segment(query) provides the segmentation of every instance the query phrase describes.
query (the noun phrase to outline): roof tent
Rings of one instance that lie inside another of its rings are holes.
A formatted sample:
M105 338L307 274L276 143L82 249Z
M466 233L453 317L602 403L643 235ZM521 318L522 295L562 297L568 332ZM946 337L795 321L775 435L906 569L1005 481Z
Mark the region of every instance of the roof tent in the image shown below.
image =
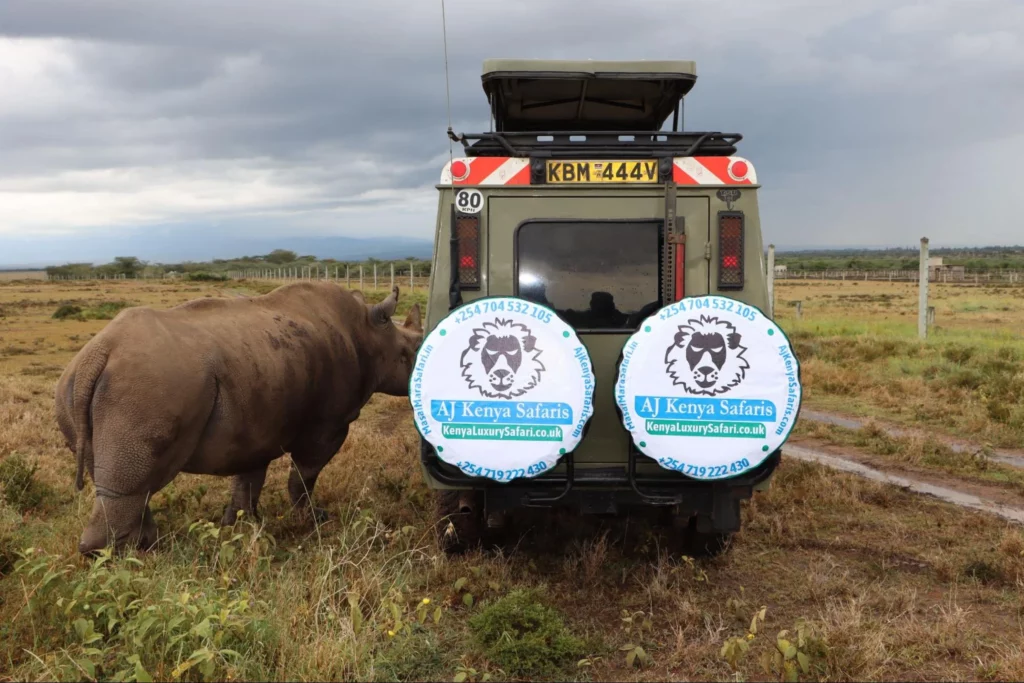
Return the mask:
M669 116L676 114L681 100L694 86L696 79L695 63L691 61L603 61L488 59L483 64L482 84L491 106L496 132L630 131L635 132L658 131Z

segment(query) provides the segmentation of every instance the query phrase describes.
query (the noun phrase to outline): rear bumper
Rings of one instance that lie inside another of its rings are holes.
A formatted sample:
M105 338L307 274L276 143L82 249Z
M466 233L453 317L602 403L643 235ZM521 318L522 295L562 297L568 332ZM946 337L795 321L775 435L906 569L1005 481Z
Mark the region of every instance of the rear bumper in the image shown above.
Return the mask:
M471 477L440 459L432 446L421 438L421 465L431 487L474 491L482 495L488 512L498 512L519 507L569 507L591 514L616 514L621 506L661 506L675 508L676 514L717 520L713 527L725 531L738 529L738 501L751 498L754 488L770 479L781 459L781 449L774 452L756 468L736 477L717 481L702 481L659 468L657 474L638 474L638 464L654 462L631 446L625 466L576 467L571 453L563 457L560 469L532 478L500 483L482 477Z

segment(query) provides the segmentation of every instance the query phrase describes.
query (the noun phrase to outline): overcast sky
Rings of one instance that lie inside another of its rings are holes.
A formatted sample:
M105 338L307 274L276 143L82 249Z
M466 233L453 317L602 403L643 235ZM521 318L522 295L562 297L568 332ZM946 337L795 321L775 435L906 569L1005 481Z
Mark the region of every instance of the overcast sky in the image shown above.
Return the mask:
M251 232L259 234L432 236L437 180L448 151L440 0L0 0L0 252L4 239L65 235L109 240L109 235L172 229ZM646 0L626 1L446 0L454 128L461 131L485 130L489 118L479 76L484 58L695 59L699 78L686 106L686 128L741 132L740 152L758 169L764 240L786 245L912 245L924 234L936 245L1024 243L1024 199L1018 167L1024 157L1024 5L1020 0Z

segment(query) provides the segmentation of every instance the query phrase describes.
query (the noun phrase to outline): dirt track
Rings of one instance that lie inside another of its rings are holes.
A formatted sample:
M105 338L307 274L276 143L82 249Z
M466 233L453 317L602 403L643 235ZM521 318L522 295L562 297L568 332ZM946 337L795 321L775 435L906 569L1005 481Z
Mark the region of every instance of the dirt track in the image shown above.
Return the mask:
M849 448L821 443L811 439L794 438L783 449L783 456L817 463L875 481L891 484L916 493L932 496L951 504L992 514L1013 522L1024 524L1024 498L1003 488L963 480L950 474L913 472L909 475L893 464ZM802 410L799 419L851 429L860 429L868 426L869 422L823 412ZM997 449L985 455L992 460L1011 467L1024 469L1024 453ZM981 453L984 448L967 442L944 438L943 442L956 452ZM922 432L874 424L889 435L895 437L921 437Z

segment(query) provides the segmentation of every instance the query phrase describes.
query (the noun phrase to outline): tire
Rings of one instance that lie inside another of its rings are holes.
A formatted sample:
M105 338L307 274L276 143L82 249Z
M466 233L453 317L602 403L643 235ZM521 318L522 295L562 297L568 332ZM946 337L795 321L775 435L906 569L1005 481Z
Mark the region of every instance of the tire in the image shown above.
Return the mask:
M453 490L443 490L435 493L435 528L437 532L439 545L443 552L449 555L461 554L477 547L486 539L487 531L483 507L483 496L480 492ZM461 509L464 502L469 502L471 508L468 512Z
M729 548L735 532L701 532L696 529L696 517L692 517L684 530L683 544L684 552L688 555L695 558L707 558L719 556Z

